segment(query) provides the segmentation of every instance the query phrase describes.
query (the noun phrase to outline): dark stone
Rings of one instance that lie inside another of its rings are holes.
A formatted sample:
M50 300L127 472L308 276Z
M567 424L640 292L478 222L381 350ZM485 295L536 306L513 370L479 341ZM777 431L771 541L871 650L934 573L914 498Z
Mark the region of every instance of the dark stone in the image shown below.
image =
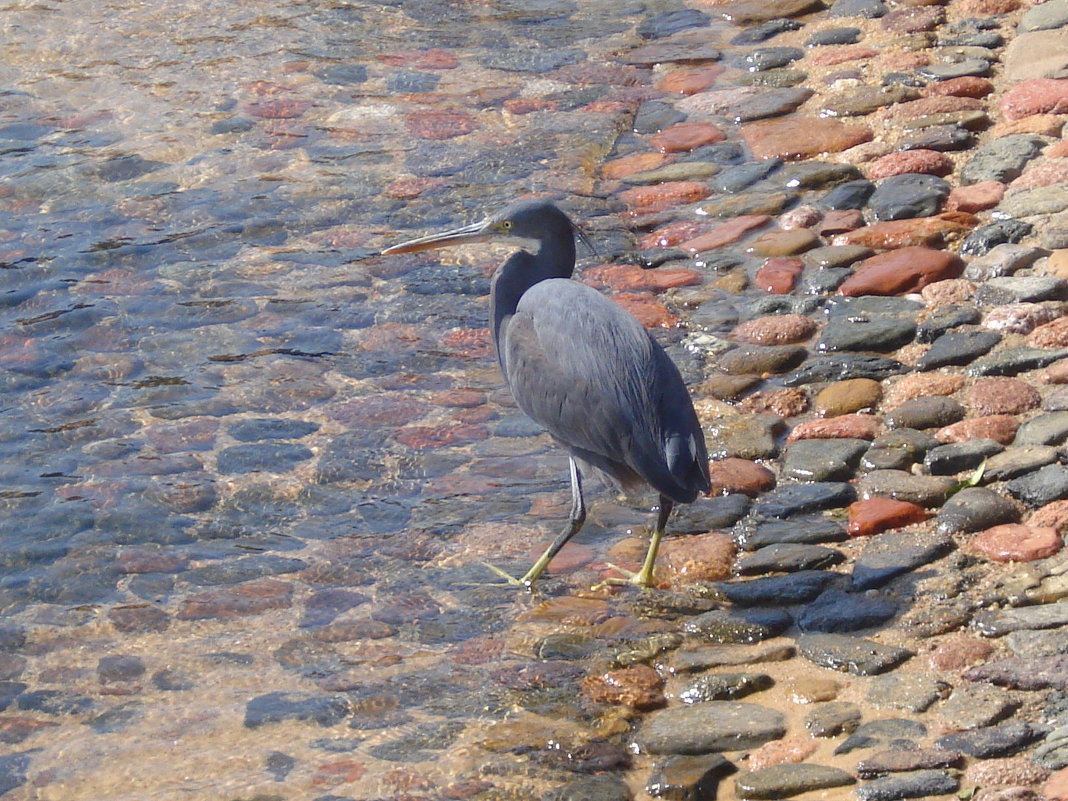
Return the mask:
M981 329L971 329L969 330L953 330L939 336L933 343L930 348L917 362L917 369L924 371L936 369L940 367L954 365L967 365L988 352L1001 341L1001 335L995 332Z
M785 66L805 56L804 52L801 48L791 47L762 47L750 51L736 61L736 66L750 72L761 72Z
M99 734L112 733L125 730L133 724L141 721L144 716L141 703L135 702L127 702L88 719L84 722L94 731Z
M254 419L242 420L232 425L229 429L230 436L242 442L253 442L272 439L298 439L320 430L320 425L316 422L286 419L256 418Z
M887 221L931 216L937 213L942 203L948 195L951 187L944 179L932 175L908 173L890 177L882 181L870 198L868 204L876 220Z
M887 14L888 10L883 0L833 0L828 16L832 18L847 17L860 17L870 19L878 18Z
M850 774L840 768L804 763L797 764L782 764L739 775L735 782L737 797L748 799L775 799L791 797L803 793L854 784L855 780Z
M897 150L902 151L921 149L933 150L942 152L966 150L974 144L974 134L966 129L957 125L936 125L914 131L905 135L897 141Z
M317 77L325 83L332 85L349 86L364 83L367 79L367 70L364 65L352 63L329 64L314 72Z
M853 732L860 724L862 719L861 710L856 704L849 702L829 702L816 704L811 711L805 718L805 727L813 737L831 737Z
M713 586L733 604L741 607L771 605L790 605L809 602L818 596L826 586L838 574L828 571L799 571L790 574L760 578L744 581L721 582Z
M741 575L756 575L775 572L791 572L826 568L841 563L846 558L840 551L816 545L784 543L767 546L738 561L736 570Z
M709 186L717 192L726 193L736 193L748 188L780 168L783 162L779 159L767 159L761 161L753 162L730 167L717 175L709 182Z
M640 105L633 121L633 130L639 134L654 134L674 124L686 120L686 115L676 110L672 105L659 101L648 101Z
M645 789L650 796L675 801L704 801L708 799L715 799L719 782L723 776L735 771L735 766L719 754L712 754L685 756L670 756L654 765Z
M898 576L934 562L952 550L954 546L952 540L943 535L920 532L885 532L870 541L854 563L851 586L858 591L864 591L884 586Z
M953 398L942 396L926 396L908 400L891 410L886 416L886 425L893 429L903 428L920 430L945 427L963 419L966 413L964 406Z
M813 383L842 381L854 378L869 378L880 381L892 376L908 372L910 368L893 359L852 353L842 353L809 358L798 370L783 377L782 382L785 386L792 387Z
M950 330L965 325L971 325L979 323L981 319L981 314L975 306L959 304L950 304L933 308L917 328L917 341L924 343L932 343Z
M914 321L907 318L888 315L833 315L821 333L817 346L819 352L850 351L862 351L889 352L912 342L916 332L916 325Z
M788 518L796 515L844 507L856 500L856 491L854 487L844 482L816 482L803 484L785 484L763 495L752 507L753 518Z
M754 550L772 544L790 542L815 544L829 542L841 542L848 539L848 534L842 525L821 515L792 515L787 519L748 517L736 525L733 533L740 546L746 550Z
M257 728L266 724L292 720L314 722L323 727L333 726L342 721L350 712L349 701L342 695L313 696L301 693L271 692L252 699L246 706L244 725L249 728Z
M443 750L452 745L466 727L466 723L456 720L424 723L407 730L398 738L388 742L368 748L368 753L377 759L394 762L414 762L434 759Z
M953 495L940 509L937 516L936 530L942 535L960 532L968 533L982 530L999 524L1018 522L1020 514L1015 504L1007 498L991 489L983 487L968 487Z
M939 748L960 752L967 755L982 759L1011 756L1042 737L1049 731L1049 727L1039 724L1017 721L1011 721L993 726L949 735L940 738L935 742Z
M792 617L786 611L779 609L747 609L743 610L713 610L689 619L682 628L687 634L696 635L709 642L721 644L749 644L759 642L777 636L786 630L793 622Z
M618 777L607 775L578 778L571 781L562 787L551 791L542 796L542 801L632 801L633 795L626 783Z
M274 781L279 782L283 782L297 764L296 759L288 755L278 751L273 751L267 754L265 761L265 767L268 773L270 773Z
M961 256L977 256L984 255L997 245L1005 243L1018 243L1033 231L1033 226L1029 223L1019 220L1009 218L993 222L973 230L962 242L959 252Z
M721 700L733 700L757 692L769 689L774 683L770 676L760 673L730 673L714 674L710 673L699 677L689 682L678 694L678 699L684 703L697 703Z
M1053 350L1023 347L1001 349L988 357L974 362L966 369L969 376L1014 376L1022 372L1041 368L1068 356L1068 349L1059 349Z
M875 184L867 179L859 179L840 184L826 193L820 201L820 205L833 210L858 209L864 208L875 189Z
M50 715L81 715L92 711L95 706L94 701L89 697L68 693L58 690L37 690L23 693L17 699L17 708L24 711L37 711Z
M241 474L255 472L270 472L281 473L288 472L301 462L313 458L313 452L305 446L294 443L269 443L232 446L218 453L217 469L221 474Z
M694 9L682 8L661 13L647 18L640 23L637 28L638 35L644 39L656 39L663 38L687 29L709 26L711 18L709 15Z
M836 634L805 634L797 638L798 652L810 661L819 666L863 676L874 675L890 670L912 657L914 653L905 649L895 647L856 637Z
M863 724L834 751L836 755L846 754L858 749L869 748L893 742L897 743L927 737L927 728L922 723L911 719L893 718L872 721Z
M730 39L730 44L740 46L745 45L758 44L782 33L797 30L802 27L802 23L789 19L782 18L770 20L744 30Z
M860 40L861 32L860 28L850 27L840 27L827 29L813 33L806 42L806 46L813 47L831 45L846 45L855 43Z
M952 475L965 470L974 469L984 462L987 458L1003 451L1004 447L999 443L990 439L978 439L964 442L952 443L934 448L925 455L924 464L931 475Z
M1032 692L1049 689L1064 690L1068 689L1068 655L1058 653L1050 656L1029 658L1008 658L973 667L964 674L964 678L973 681L988 682L997 686ZM1006 633L1004 629L991 629L992 627L981 625L979 630L988 636Z
M130 681L140 678L146 671L144 663L139 657L115 655L99 658L97 669L97 675L101 682Z
M803 631L809 632L846 633L881 624L893 618L897 611L897 605L891 601L858 593L848 593L833 588L823 593L819 598L807 605L797 618L798 627Z
M8 754L0 756L0 796L23 785L27 780L27 772L31 763L31 756L37 753L39 748L28 751Z
M231 585L254 579L296 572L309 566L303 560L267 554L222 561L187 571L183 575L184 580L199 586L210 586Z
M1005 488L1011 495L1029 506L1036 508L1068 497L1068 467L1057 464L1050 464L1034 472L1006 482Z
M1021 175L1028 162L1039 154L1045 145L1043 138L1032 134L1018 134L998 138L978 148L960 171L960 180L962 185L968 185L985 181L996 181L1007 184Z
M861 785L855 792L858 801L898 801L898 799L940 796L956 792L959 788L959 781L947 771L939 770L922 770L896 774L872 780Z

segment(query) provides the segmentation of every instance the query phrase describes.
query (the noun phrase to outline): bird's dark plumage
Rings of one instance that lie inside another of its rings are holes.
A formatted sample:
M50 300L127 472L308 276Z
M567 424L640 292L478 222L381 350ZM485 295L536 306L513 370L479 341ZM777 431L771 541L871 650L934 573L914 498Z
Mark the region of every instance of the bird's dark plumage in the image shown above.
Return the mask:
M686 387L676 366L634 317L599 292L570 278L575 265L575 229L567 216L547 201L529 200L516 202L479 224L402 244L384 252L405 252L466 241L505 240L521 246L495 273L491 286L491 322L493 338L502 373L519 407L549 432L572 456L573 506L569 525L522 581L529 586L556 552L581 527L585 514L579 465L595 468L626 489L647 483L661 495L661 510L650 551L637 583L649 584L657 545L673 502L689 503L710 489L708 460L704 438Z

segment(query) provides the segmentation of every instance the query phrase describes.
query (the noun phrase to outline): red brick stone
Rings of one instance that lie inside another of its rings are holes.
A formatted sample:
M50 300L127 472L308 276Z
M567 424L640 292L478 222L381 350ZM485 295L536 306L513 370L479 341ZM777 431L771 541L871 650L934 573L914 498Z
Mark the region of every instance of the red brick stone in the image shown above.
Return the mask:
M289 608L292 603L293 588L291 584L272 579L264 579L248 582L231 588L208 591L187 597L180 602L177 617L182 620L216 619L228 620L251 615L261 614L271 610Z
M872 162L866 169L867 177L872 181L908 173L918 173L942 176L952 171L954 162L943 153L934 150L916 149L891 153Z
M410 133L419 138L433 140L444 140L468 134L475 130L476 126L475 120L469 113L462 111L436 110L414 111L405 117L405 123Z
M620 200L629 208L632 215L641 215L665 210L672 207L699 201L712 194L705 184L693 181L675 181L649 186L641 186L623 191L619 196Z
M871 58L878 55L879 51L867 45L859 44L835 46L825 47L807 57L805 62L819 66L831 66L852 61Z
M726 137L723 131L712 123L704 122L680 122L664 130L650 138L650 145L659 151L666 153L689 151L705 145L713 144L723 141Z
M611 299L632 314L647 328L675 328L679 322L679 318L671 312L651 294L635 292L621 292L612 295Z
M725 533L715 531L704 534L666 539L662 544L657 566L657 575L669 581L671 586L679 586L700 581L720 581L730 577L737 547L733 537Z
M329 789L356 782L365 774L366 768L364 764L355 760L347 759L318 765L311 779L311 785L317 789Z
M848 507L848 519L847 530L850 536L870 536L886 531L925 521L929 513L922 507L908 502L884 498L872 498L855 502Z
M863 212L858 209L840 209L827 211L818 227L819 236L832 236L852 231L864 226Z
M1043 785L1041 790L1043 801L1068 801L1068 768L1063 768L1053 773Z
M1056 500L1038 509L1027 519L1026 524L1030 526L1041 527L1050 527L1061 533L1068 531L1068 500Z
M686 269L670 269L664 268L644 269L636 265L611 264L584 270L583 280L594 286L606 286L616 290L630 290L659 292L672 288L700 284L703 276L697 271Z
M489 328L468 329L458 328L446 332L441 339L442 346L457 356L476 359L490 358L493 354Z
M899 295L914 292L934 282L958 276L963 269L963 262L957 255L948 252L919 247L904 247L864 259L858 266L855 272L839 287L838 294L846 296L879 295Z
M993 415L962 420L938 430L934 436L944 443L966 442L973 439L986 438L992 439L1004 445L1010 444L1014 438L1019 424L1015 417L1007 415Z
M912 247L935 246L943 244L947 238L965 233L975 223L946 215L938 215L932 217L887 221L877 223L834 236L832 240L832 245L859 245L879 250Z
M749 320L735 327L730 334L731 338L739 341L763 345L772 345L793 344L807 340L816 332L818 325L808 316L800 314L786 314L784 315L770 315Z
M741 134L756 158L779 158L795 160L817 156L823 153L837 153L872 139L873 135L870 127L860 124L847 124L834 119L805 117L790 118L761 121L743 125Z
M584 693L598 703L614 704L639 709L647 709L662 705L665 700L663 693L664 680L653 668L646 665L638 665L633 667L618 669L599 674L588 675L581 680L581 688Z
M941 671L957 671L971 666L986 659L996 649L989 641L962 634L958 634L941 641L929 657L929 662L932 668Z
M656 88L666 92L684 95L691 95L711 87L725 70L722 65L716 64L710 66L695 68L685 68L672 70L662 77L656 84Z
M605 163L601 169L602 176L607 179L616 180L640 172L657 168L669 158L665 153L640 153L621 157Z
M749 460L733 457L710 463L709 469L712 488L710 495L722 495L734 493L741 493L754 498L761 493L773 489L776 484L775 474L766 467Z
M1037 408L1041 402L1041 397L1037 391L1027 383L1019 379L1004 377L979 378L968 392L964 402L976 416L1007 414L1017 414Z
M985 181L967 186L962 186L952 189L947 199L945 207L947 211L958 211L973 213L994 207L1000 203L1006 191L1005 185L997 181Z
M250 115L266 119L288 119L300 117L312 105L310 101L291 98L249 103L244 106L244 111Z
M792 442L804 439L852 438L868 440L873 440L876 436L880 427L880 420L872 415L860 414L845 414L829 418L817 419L806 421L795 427L788 436L787 441Z
M738 411L744 414L762 414L769 413L785 419L804 413L809 407L809 401L807 393L803 388L784 388L758 391L746 397L738 403L736 407Z
M941 95L945 96L949 95L961 97L982 98L994 90L994 84L986 78L975 76L964 76L937 82L931 84L924 89L924 94L928 96Z
M1027 336L1028 345L1038 348L1059 348L1068 347L1068 317L1061 317L1057 319L1039 326L1032 330Z
M994 561L1031 561L1048 557L1057 553L1062 547L1062 540L1055 529L1018 524L1003 524L988 529L972 537L969 543L971 549Z
M758 269L754 279L756 286L772 294L788 294L794 287L804 268L804 263L797 258L780 257L769 259Z
M444 178L407 176L395 180L386 186L385 192L388 196L399 199L413 199L428 190L438 187L444 183Z
M487 429L483 426L472 424L461 424L459 425L427 426L410 426L401 429L394 435L397 441L413 449L424 450L449 445L455 446L485 439L488 435Z
M423 69L452 69L457 67L459 63L458 56L452 52L436 48L424 50L403 51L395 54L383 54L376 56L379 61L391 66L400 67L408 66Z
M747 233L768 223L771 218L767 215L741 215L719 225L705 233L683 242L679 245L680 249L694 253L714 249L736 241L741 238Z
M1068 79L1037 78L1020 82L1007 91L1001 98L1000 107L1004 116L1011 120L1041 113L1051 113L1058 114L1068 112Z
M639 247L643 249L668 248L674 247L703 233L709 229L709 223L693 220L680 220L666 224L643 236L639 240Z
M771 741L750 752L747 762L747 770L754 771L780 765L800 763L817 750L817 743L812 739L800 737L793 737Z

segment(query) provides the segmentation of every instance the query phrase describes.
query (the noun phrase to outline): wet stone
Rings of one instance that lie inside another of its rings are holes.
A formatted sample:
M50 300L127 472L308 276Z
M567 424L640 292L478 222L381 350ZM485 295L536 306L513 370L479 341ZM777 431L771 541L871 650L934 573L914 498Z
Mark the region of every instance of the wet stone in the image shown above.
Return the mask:
M987 759L997 757L1011 756L1042 737L1048 730L1046 726L1020 721L1011 721L1002 724L944 736L936 741L936 745L940 748L957 751L976 758Z
M301 462L312 458L314 454L307 447L293 443L273 443L271 444L256 444L232 446L221 451L218 456L218 471L224 474L237 474L255 472L288 472Z
M799 387L803 384L821 381L846 381L853 378L868 378L877 381L908 372L908 367L895 359L845 352L845 354L834 354L830 356L820 356L809 359L794 372L782 379L786 387Z
M783 18L779 19L772 19L755 26L747 28L732 38L730 44L741 46L761 43L782 33L790 31L798 30L802 27L801 23L790 19Z
M687 634L696 635L712 643L725 644L751 644L778 636L794 622L788 613L780 609L728 610L712 610L689 620L684 624L683 629Z
M762 180L781 167L783 162L779 159L766 159L760 161L743 164L731 167L720 173L709 185L716 191L723 193L734 193L739 192Z
M939 510L936 520L936 530L944 534L979 531L1001 524L1018 522L1019 512L1016 506L1011 500L992 490L984 487L968 487L957 493Z
M855 750L880 746L884 747L889 743L894 743L896 747L903 747L905 742L926 737L928 729L921 722L912 719L892 718L872 721L863 724L834 751L836 755L850 753ZM902 742L902 746L896 744Z
M433 759L441 751L449 747L462 732L467 724L458 720L425 723L411 728L401 729L405 732L396 739L367 749L370 754L377 759L395 762L412 762ZM573 798L569 795L563 798ZM614 799L619 796L609 796Z
M638 134L654 134L686 119L686 115L678 111L669 104L657 101L649 101L640 106L634 118L633 129Z
M924 343L932 343L942 335L955 328L978 323L981 318L980 311L973 306L950 304L937 307L930 312L919 325L917 329L917 341Z
M988 278L975 292L975 303L986 306L1000 305L1025 302L1037 302L1063 299L1068 293L1068 283L1065 279L1049 276L1006 276Z
M887 671L910 659L914 654L908 650L875 642L870 640L838 634L804 634L797 639L799 653L811 662L819 666L863 676L876 675Z
M790 574L740 581L718 583L714 587L733 604L740 607L771 605L787 605L807 603L816 598L837 574L829 571L800 571Z
M832 316L822 332L817 346L821 352L836 351L862 351L889 352L905 345L913 340L916 330L915 322L906 318L893 317L888 315L873 315L869 317L845 314Z
M917 368L921 370L931 370L946 366L967 365L987 353L1001 341L1001 335L996 332L977 329L951 330L936 339L929 350L917 361Z
M949 184L938 176L910 173L889 177L881 183L869 199L867 206L872 212L876 220L883 221L907 219L932 216L937 213L950 190Z
M856 791L857 801L898 801L898 799L940 796L955 792L959 789L960 782L945 770L921 770L911 772L899 773L875 779L861 785Z
M752 514L758 518L787 518L795 515L843 507L856 500L856 490L850 485L843 482L814 482L803 484L785 484L762 496L753 507Z
M739 797L750 799L775 799L786 798L807 792L851 785L855 783L855 779L845 771L834 767L801 763L795 764L779 765L741 774L735 780L736 791Z
M1008 717L1019 705L1011 696L1001 689L986 685L963 685L956 688L950 696L938 708L939 715L947 730L962 731L988 727Z
M792 645L769 644L755 646L723 645L706 646L685 650L676 651L668 668L671 673L676 674L695 672L717 667L746 665L767 662L778 662L790 659L796 654Z
M821 107L821 113L834 117L843 117L864 116L885 106L917 98L916 90L902 85L884 85L882 86L860 86L851 88L828 97ZM885 177L887 175L878 175L871 174L870 178Z
M1052 464L1041 468L1033 473L1013 479L1005 484L1006 490L1014 497L1031 507L1039 507L1068 497L1068 467Z
M948 692L949 688L948 684L925 675L912 673L894 673L874 678L869 685L866 700L877 707L897 709L918 713L925 711Z
M930 396L916 398L906 401L888 413L885 421L888 427L895 429L903 428L920 430L945 427L964 418L966 410L962 404L952 398L941 396Z
M767 741L781 738L786 730L784 718L779 712L754 704L724 701L713 701L662 710L652 713L645 721L637 736L637 744L647 753L693 755L719 751L733 751L757 747Z
M844 182L827 192L820 201L820 205L833 210L863 209L875 190L875 184L865 179Z
M691 28L705 27L709 24L711 19L709 15L697 10L685 8L662 13L646 18L637 28L637 34L644 39L661 39Z
M54 716L67 715L79 715L91 712L96 708L96 703L89 697L56 690L37 690L23 693L17 697L17 709L24 711L35 711Z
M856 769L859 776L864 779L872 779L886 773L895 773L946 767L958 767L961 761L961 755L955 752L929 748L915 750L897 749L885 750L866 757L857 763Z
M895 471L907 470L912 464L921 461L927 450L940 444L933 436L910 428L900 428L878 437L872 442L872 446L862 459L861 467L867 471L888 470Z
M961 243L959 252L963 256L982 256L997 246L1006 243L1018 243L1032 232L1033 226L1029 223L1016 219L1002 219L977 228L970 233ZM1027 216L1024 214L1014 214L1011 216ZM1018 199L1019 195L1014 195L1010 197ZM1006 213L1013 214L1006 209Z
M737 60L736 66L746 71L757 72L786 66L792 62L804 57L804 52L801 48L791 47L762 47L750 51Z
M143 676L146 670L144 663L138 656L107 656L100 659L97 666L97 677L102 682L123 682L135 680Z
M816 545L787 543L765 546L749 556L740 559L737 565L737 572L741 575L758 575L775 572L791 572L826 568L844 561L844 556L837 550Z
M731 375L782 373L802 363L807 355L807 351L803 346L791 345L762 346L757 345L743 345L725 353L718 360L718 368Z
M845 541L848 537L844 528L838 523L819 515L791 515L784 519L750 517L740 522L734 529L734 534L742 548L748 551L756 550L765 546L778 543L820 543Z
M848 702L829 702L816 705L805 717L805 727L813 737L832 737L853 732L860 724L862 720L862 714L860 709L856 704Z
M705 798L714 798L722 775L733 772L734 766L718 753L693 756L672 756L654 765L645 789L648 794L656 798L663 798L672 801L699 801Z
M831 45L844 45L853 44L860 40L861 33L861 29L853 27L840 27L827 29L813 33L808 39L805 44L809 47L813 47Z
M830 8L829 14L830 18L849 17L859 17L869 19L873 19L885 16L889 11L883 0L834 0Z
M768 675L761 673L726 673L704 675L688 683L678 694L678 699L684 703L700 703L710 701L734 700L770 688L774 683Z
M854 475L861 457L868 450L868 444L865 440L843 438L839 439L816 439L796 441L786 447L784 457L782 475L784 479L799 481L847 481Z
M255 442L268 439L298 439L315 432L320 428L319 424L315 422L284 419L258 418L238 422L230 427L229 432L232 437L242 442Z
M892 619L898 610L896 604L891 601L858 593L851 593L831 588L805 607L797 618L798 627L804 632L846 633L878 625Z
M931 475L953 475L962 471L976 468L990 457L1001 452L1004 446L992 439L975 439L962 442L949 444L933 448L924 456L924 464Z
M974 144L974 136L970 131L955 125L945 125L928 127L902 136L896 143L898 150L908 150L919 149L932 150L940 152L966 150Z

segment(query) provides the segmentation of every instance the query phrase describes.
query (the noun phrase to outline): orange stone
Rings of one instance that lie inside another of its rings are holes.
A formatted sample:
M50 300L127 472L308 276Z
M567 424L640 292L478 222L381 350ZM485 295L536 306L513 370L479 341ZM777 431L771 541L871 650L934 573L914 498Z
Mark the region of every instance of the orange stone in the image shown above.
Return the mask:
M184 620L214 619L229 620L244 616L260 614L270 610L288 608L292 602L293 588L291 584L272 579L246 582L232 588L208 591L187 597L180 602L177 618Z
M972 221L943 214L927 218L897 220L881 222L836 235L832 240L833 245L858 245L880 250L910 247L935 246L943 244L947 239L964 233L973 225Z
M312 786L318 789L325 789L337 787L341 785L355 782L361 778L366 771L365 764L352 760L341 760L320 765L316 770L311 780Z
M1068 317L1061 317L1036 328L1027 335L1027 344L1037 348L1060 348L1068 346Z
M947 211L958 211L973 213L995 207L1001 202L1006 190L1005 184L997 181L984 181L972 185L957 187L950 191L945 207Z
M409 131L416 137L432 140L443 140L471 133L476 127L475 119L468 113L461 111L434 110L412 112L406 116L405 123Z
M1057 553L1063 545L1061 538L1055 529L1050 527L1037 527L1020 524L1003 524L988 529L972 537L969 543L970 548L989 559L1002 562L1015 561L1031 561L1048 557Z
M1015 120L1035 114L1045 113L1060 114L1068 112L1068 79L1037 78L1023 81L1010 88L1001 98L1000 107L1003 114L1008 120Z
M723 131L711 123L705 122L680 122L651 137L649 142L656 150L666 153L689 151L699 147L723 141L726 137Z
M1042 786L1041 791L1041 798L1045 801L1068 801L1068 768L1063 768L1053 773Z
M755 344L770 345L793 344L807 340L814 334L818 327L817 323L807 316L800 314L787 314L783 315L771 315L752 319L740 324L731 331L730 337L735 340Z
M932 668L942 671L956 671L970 666L987 658L994 650L994 645L987 641L975 637L959 634L951 637L941 642L929 656L929 661Z
M731 457L710 463L709 469L712 487L710 495L724 495L734 493L742 493L752 498L775 487L776 481L774 473L767 468L752 461L735 457Z
M680 249L695 253L714 249L736 241L747 233L768 223L771 218L767 215L741 215L717 226L706 233L684 242L679 245Z
M670 580L670 586L678 586L699 581L719 581L730 577L737 546L732 535L715 531L706 534L669 538L662 543L657 565L657 574Z
M877 180L907 173L916 173L938 175L945 175L953 170L953 163L950 158L941 152L924 149L917 149L900 152L890 153L874 160L866 169L866 177L870 180Z
M800 763L817 750L817 744L815 740L798 737L794 737L771 741L750 752L747 762L747 767L751 772L780 765Z
M1064 118L1055 114L1035 114L1017 120L1005 121L1000 123L990 130L990 137L999 138L1004 136L1028 133L1054 137L1059 137L1064 127ZM1049 158L1055 158L1064 154L1057 152L1059 144L1063 146L1064 142L1058 142L1046 149L1043 155Z
M674 247L707 231L709 227L707 223L693 220L681 220L664 225L645 235L639 241L640 249L670 248Z
M780 257L767 260L757 271L754 281L757 286L772 294L787 294L792 290L803 271L804 263L797 258Z
M852 438L856 439L873 440L876 436L880 427L880 421L872 415L860 414L845 414L829 418L809 420L799 424L790 433L787 438L787 442L810 439Z
M933 83L925 88L924 92L925 96L942 95L950 95L962 97L981 98L993 91L994 87L993 83L988 79L976 76L964 76Z
M676 206L699 201L709 196L712 192L704 184L693 181L678 181L663 183L651 186L641 186L626 190L619 194L620 199L630 210L633 216L661 211Z
M875 255L861 262L854 273L839 287L838 294L851 297L866 295L890 296L915 292L934 282L959 276L965 264L958 256L949 252L920 247L904 247L899 249Z
M872 498L853 503L848 508L848 519L847 530L850 536L870 536L886 531L925 521L929 515L924 508L912 503L886 498Z
M849 124L827 118L797 117L761 121L744 125L741 130L742 137L748 145L756 158L780 158L790 160L810 158L825 153L837 153L872 139L873 133L867 125Z
M1059 532L1068 531L1068 500L1056 500L1036 510L1026 521L1028 525L1040 527L1051 527Z
M636 265L618 265L614 264L601 266L585 270L582 277L585 282L595 286L606 286L616 290L645 290L657 292L682 286L691 286L701 283L702 275L697 271L686 269L644 269Z
M725 70L723 66L717 64L709 66L687 69L676 69L669 72L656 83L656 88L662 91L684 95L691 95L711 87Z
M669 158L666 154L653 152L627 155L607 162L601 168L601 175L606 179L615 180L640 172L657 168Z
M814 65L825 66L830 66L862 59L869 59L878 54L878 50L869 46L861 44L848 45L820 48L820 51L808 57L806 61Z
M640 709L646 709L664 704L663 686L664 681L655 670L647 665L638 665L633 667L619 669L584 677L581 682L582 691L596 702L620 705Z
M485 427L473 424L461 424L459 425L427 426L410 426L403 428L396 432L395 437L398 442L414 449L422 450L434 448L446 445L460 445L484 439L489 435Z
M1007 415L991 415L966 419L938 430L935 434L936 438L944 443L952 443L969 441L973 439L987 438L992 439L1004 445L1010 444L1014 440L1019 423L1014 416Z
M647 328L675 328L679 322L679 318L671 312L651 294L634 292L621 292L610 296L612 300L632 314Z

